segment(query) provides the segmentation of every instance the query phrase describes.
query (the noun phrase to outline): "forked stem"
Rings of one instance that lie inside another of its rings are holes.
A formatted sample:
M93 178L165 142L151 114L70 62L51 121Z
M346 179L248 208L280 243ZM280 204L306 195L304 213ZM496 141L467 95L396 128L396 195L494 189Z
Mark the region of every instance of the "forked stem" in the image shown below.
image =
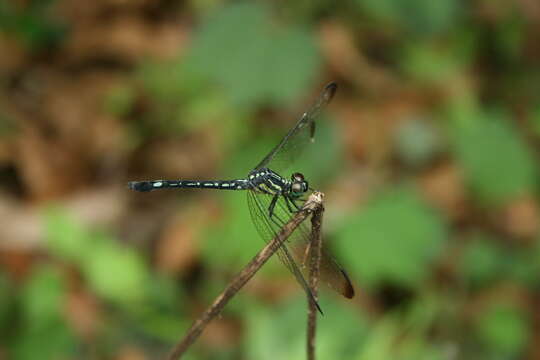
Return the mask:
M314 298L312 299L308 297L308 317L307 340L307 360L315 360L316 356L315 351L316 322L318 313L318 296L317 294L320 268L322 245L321 231L324 208L321 201L321 204L314 211L311 220L312 224L311 241L309 245L311 248L309 262L309 285Z
M271 256L275 253L302 222L311 214L322 214L322 202L324 195L319 192L313 192L300 210L282 227L280 231L248 264L241 272L236 275L225 289L215 300L209 308L203 313L199 319L195 321L183 339L174 346L168 358L170 360L176 360L180 358L196 340L211 320L221 312L226 305L234 296L254 275ZM310 316L316 317L317 308L315 301L309 301L310 311ZM313 340L315 331L315 322L313 322ZM320 239L320 221L318 234ZM319 248L319 261L320 259L320 246ZM312 278L310 271L310 279ZM311 312L315 313L313 316Z

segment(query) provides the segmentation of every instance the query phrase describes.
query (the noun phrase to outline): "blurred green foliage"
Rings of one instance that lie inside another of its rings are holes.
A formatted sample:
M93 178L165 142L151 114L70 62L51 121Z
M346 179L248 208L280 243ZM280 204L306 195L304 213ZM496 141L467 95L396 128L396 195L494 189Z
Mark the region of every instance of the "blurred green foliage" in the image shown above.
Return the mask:
M180 143L179 168L207 176L236 177L249 171L299 117L305 103L325 79L337 79L341 88L331 110L317 122L316 143L291 170L303 172L313 188L328 191L338 211L326 215L325 227L339 261L348 272L358 293L352 302L321 292L321 304L326 315L319 320L317 351L320 359L531 359L538 334L537 313L540 266L540 237L534 225L539 216L537 147L540 136L540 72L535 15L526 13L527 2L435 0L356 0L352 2L230 2L224 1L88 3L76 11L60 0L0 2L0 44L14 42L0 60L2 97L22 99L44 112L19 125L2 98L0 118L1 139L20 135L11 130L21 125L47 129L44 143L55 161L63 143L75 143L72 138L55 141L59 133L73 134L78 113L64 103L54 116L46 113L49 98L39 97L60 73L66 76L60 83L114 74L100 105L95 121L110 120L99 132L84 122L84 157L101 153L107 157L89 165L85 186L99 188L102 175L115 184L125 182L118 174L127 170L130 180L147 171L158 178L166 169L142 156L166 152L155 143ZM120 351L135 348L137 357L162 358L204 308L263 245L251 222L244 193L212 193L212 204L200 192L169 195L140 196L124 214L127 224L98 229L85 225L59 204L43 210L44 244L26 259L0 253L14 274L0 273L0 355L15 359L131 358ZM286 269L274 258L259 275L273 287L242 292L232 302L212 330L188 354L187 359L305 359L305 300L300 289L289 295ZM144 232L145 223L130 219L137 210L157 225L166 227L170 214L210 213L199 230L190 232L191 221L174 236L190 233L199 246L176 275L161 273L156 249L169 229ZM169 28L171 17L183 33L178 53L154 54L147 48L135 52L137 32L153 30L152 37ZM32 149L33 142L16 141L0 144L1 181L12 173L31 174L22 156L11 156L7 149ZM89 336L74 323L72 298L85 299L96 308L83 313L96 321ZM436 178L434 190L423 183L442 165L457 169L455 177ZM117 16L125 33L111 31L111 44L92 28L115 23ZM103 144L125 127L126 136L111 148L87 149L93 142ZM134 246L123 226L145 234L145 246ZM378 77L391 80L380 88L369 82ZM67 131L55 116L68 114ZM13 193L2 182L0 196ZM18 264L32 263L18 274ZM114 161L128 158L128 166ZM394 116L405 107L405 117ZM75 33L79 42L69 43Z
M66 302L66 280L58 269L52 266L44 265L34 270L31 278L25 285L20 294L20 307L21 325L19 333L14 339L12 356L17 359L56 359L74 356L78 341L67 323L63 313Z
M471 44L474 40L470 34L458 34L458 41L441 44L431 42L406 44L401 50L402 61L399 63L404 73L417 83L428 86L441 85L453 80L461 75L466 66L470 62L471 52Z
M476 333L480 340L485 343L490 350L490 355L495 357L510 358L519 357L522 353L524 347L528 340L530 323L525 314L519 309L508 305L495 303L483 310L478 319L476 325Z
M292 101L307 88L320 67L320 62L313 37L307 30L297 25L281 23L275 23L271 16L271 9L261 3L256 4L240 3L229 6L218 12L207 17L194 39L194 44L187 61L191 71L204 71L204 75L219 85L235 105L251 107L261 103L283 103ZM286 80L287 86L282 86Z
M487 238L485 234L479 233L471 237L470 242L461 258L460 270L464 279L472 286L486 286L500 278L504 274L502 265L507 261L508 257L506 253L498 244L497 240Z
M56 45L65 38L67 31L67 27L58 18L54 18L51 14L51 10L56 0L33 0L28 2L28 6L18 6L15 2L3 1L0 4L0 31L16 36L30 50L43 50L49 47Z
M461 9L459 0L444 0L435 2L427 0L399 0L395 1L389 0L356 0L356 2L366 14L382 25L389 26L397 31L405 31L407 36L424 37L432 37L451 29L456 24L459 19L458 15Z
M151 272L142 256L132 248L120 245L117 240L106 235L101 231L91 231L85 228L58 207L48 209L46 216L47 243L50 253L69 264L77 265L83 275L89 291L107 301L116 309L112 317L106 323L118 333L112 338L121 343L126 336L117 336L128 329L127 333L134 333L140 336L150 337L160 342L161 346L172 343L180 332L188 325L181 320L181 305L183 301L183 294L170 278ZM55 316L60 314L53 312L64 307L66 299L58 300L63 293L58 289L63 283L63 279L53 278L57 282L47 281L38 282L38 286L54 286L54 291L31 287L29 291L42 292L48 296L22 295L26 298L36 300L28 305L35 307L34 311L41 314ZM51 344L51 351L61 351L61 344ZM37 316L29 316L36 322ZM39 334L29 334L30 338ZM57 336L64 336L60 332Z
M297 359L305 359L305 299L300 297L294 300L282 303L273 309L263 308L259 304L251 303L246 308L246 326L250 329L246 343L246 353L249 358L256 358L261 360L278 358ZM333 315L323 317L325 325L320 327L318 335L321 341L317 344L318 354L321 358L331 357L346 358L355 358L354 354L358 354L359 346L369 338L369 322L366 316L335 300L325 299L325 309ZM348 329L348 331L334 331L338 328ZM270 353L268 349L274 349Z
M230 125L222 128L234 137L245 125L245 120L239 114L252 112L260 105L281 105L293 103L311 84L320 67L320 59L312 36L307 29L298 25L286 24L275 24L269 12L269 8L261 4L241 3L225 7L222 11L213 12L202 19L202 23L195 35L189 53L180 60L145 64L140 68L138 79L159 104L148 117L155 123L156 119L165 123L169 131L171 123L177 128L190 128L219 123ZM235 121L226 121L229 106L235 107ZM234 131L228 131L231 124Z
M48 227L48 242L51 252L61 258L78 264L92 289L98 294L112 301L120 303L138 301L143 298L145 286L150 280L148 270L141 257L131 249L123 247L113 239L98 233L90 233L64 214L56 210L52 210L49 215L47 223Z
M537 180L537 172L532 155L514 128L509 122L506 117L499 112L492 111L487 113L481 113L473 112L468 120L456 123L455 132L455 153L463 168L469 183L478 199L487 205L505 202L512 198L532 193Z
M360 277L362 284L369 286L375 286L386 281L395 282L412 288L420 286L429 274L431 264L435 261L447 237L446 229L442 221L433 210L426 207L413 190L403 187L385 191L374 199L367 208L345 220L338 234L340 241L336 244L345 264L356 274Z

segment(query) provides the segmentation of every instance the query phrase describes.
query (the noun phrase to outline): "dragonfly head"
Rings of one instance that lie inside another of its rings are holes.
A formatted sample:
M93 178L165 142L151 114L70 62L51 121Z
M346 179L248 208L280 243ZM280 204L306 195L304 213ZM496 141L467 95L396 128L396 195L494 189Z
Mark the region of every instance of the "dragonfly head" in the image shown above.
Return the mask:
M308 183L305 179L303 175L300 173L293 173L291 177L292 184L291 185L291 192L292 196L296 198L300 198L308 189L309 188Z

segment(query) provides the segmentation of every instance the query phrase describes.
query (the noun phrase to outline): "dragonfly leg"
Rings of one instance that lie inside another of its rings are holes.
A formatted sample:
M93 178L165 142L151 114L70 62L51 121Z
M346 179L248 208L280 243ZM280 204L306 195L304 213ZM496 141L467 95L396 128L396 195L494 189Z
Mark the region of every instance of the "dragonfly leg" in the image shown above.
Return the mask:
M301 205L300 207L297 203L296 205L296 201L302 201L302 205L304 201L301 200L303 199L294 200L296 199L291 199L290 197L284 196L285 198L285 202L289 211L289 212L294 213L292 212L297 212L301 210ZM290 205L291 203L295 207L296 211L293 210Z
M262 184L260 184L256 186L258 191L262 192L262 193L271 195L272 193L267 190L260 185Z
M273 217L274 209L277 201L279 197L279 194L275 194L277 195L274 195L270 203L268 208L269 216L272 220Z
M298 211L301 209L301 208L302 207L297 204L296 205L296 201L301 201L301 202L303 206L303 203L307 200L301 199L292 199L291 201L294 206L295 206Z
M290 202L292 202L290 198L289 197L284 195L285 202L288 210L290 213L294 213L293 209L291 207ZM298 211L299 210L301 210L296 206L297 205L293 203Z

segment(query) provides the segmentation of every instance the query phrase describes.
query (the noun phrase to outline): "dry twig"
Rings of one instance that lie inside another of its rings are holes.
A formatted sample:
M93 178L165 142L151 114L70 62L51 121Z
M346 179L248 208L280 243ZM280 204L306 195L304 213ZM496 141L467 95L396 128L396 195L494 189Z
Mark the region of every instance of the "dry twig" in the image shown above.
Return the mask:
M196 340L211 320L220 313L225 306L232 298L254 275L262 266L280 247L302 222L312 213L322 213L322 204L323 194L319 192L313 192L305 203L301 210L296 213L281 229L277 236L262 249L248 264L231 282L221 294L216 299L213 303L192 326L184 337L173 349L169 356L169 360L178 360ZM310 307L317 307L314 302L310 300Z
M316 321L319 307L317 305L318 298L317 294L319 275L321 256L322 243L321 236L322 217L324 210L322 203L321 205L315 209L311 220L312 224L311 241L310 245L311 247L309 263L310 268L309 275L309 285L313 295L313 299L308 298L308 318L307 341L307 356L308 360L315 360L315 347Z

